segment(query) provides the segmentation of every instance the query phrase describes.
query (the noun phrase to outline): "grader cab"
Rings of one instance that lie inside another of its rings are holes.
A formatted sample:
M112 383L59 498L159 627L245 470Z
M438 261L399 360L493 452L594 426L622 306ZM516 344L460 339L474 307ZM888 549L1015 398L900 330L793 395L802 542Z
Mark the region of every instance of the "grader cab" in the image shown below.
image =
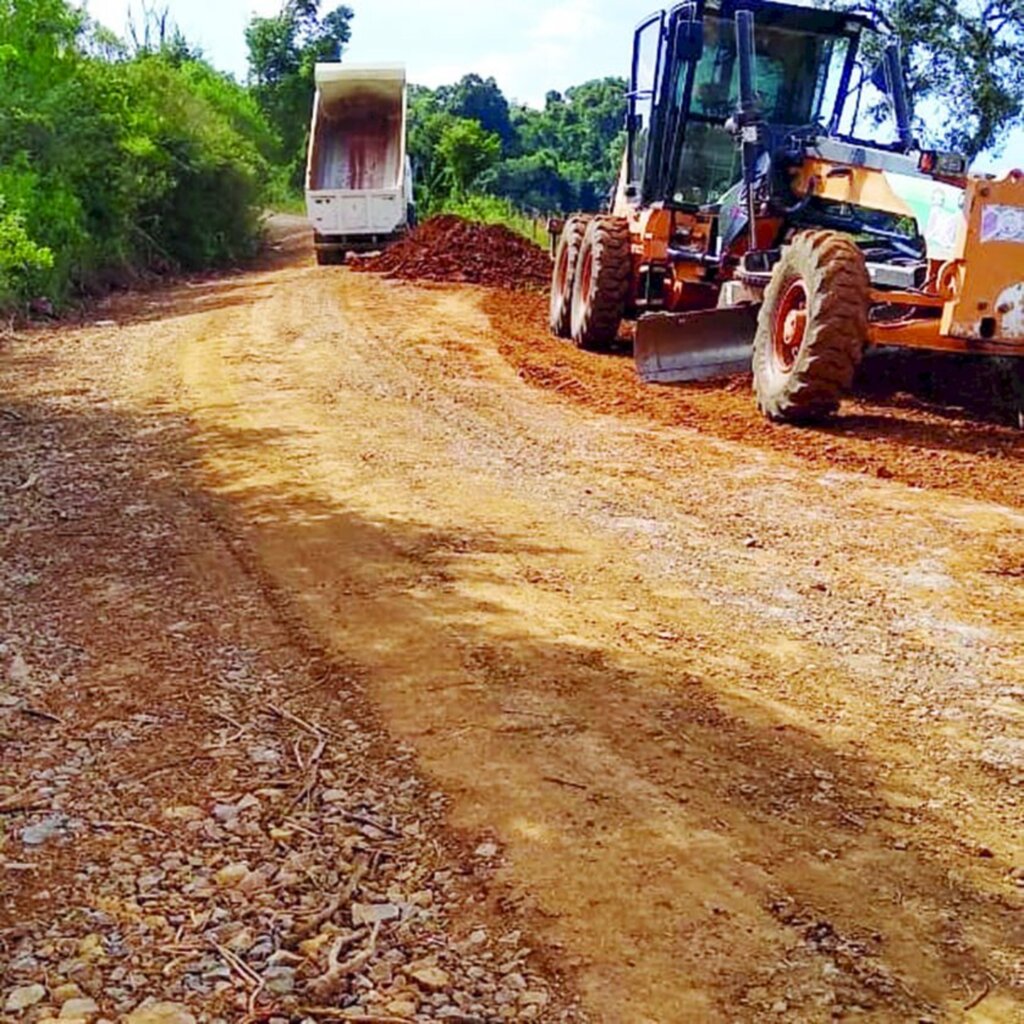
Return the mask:
M901 346L1024 357L1024 175L1015 170L1001 180L969 176L962 156L922 148L915 140L898 46L875 17L757 0L705 0L653 14L636 30L629 97L628 144L611 212L603 216L575 215L566 221L556 247L550 306L550 329L584 348L600 348L614 341L623 318L637 319L634 355L641 378L653 382L687 381L752 368L758 405L773 420L802 422L834 413L868 345ZM866 112L888 105L894 129L886 141Z

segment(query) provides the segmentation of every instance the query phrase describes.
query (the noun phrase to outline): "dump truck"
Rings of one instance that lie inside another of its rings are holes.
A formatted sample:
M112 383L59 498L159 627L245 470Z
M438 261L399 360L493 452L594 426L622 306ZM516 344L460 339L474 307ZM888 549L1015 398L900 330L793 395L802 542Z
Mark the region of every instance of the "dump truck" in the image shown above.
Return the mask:
M835 413L866 348L895 346L1009 357L1018 386L1024 364L1024 173L1016 169L1000 178L970 175L963 156L922 146L915 137L899 45L885 21L874 15L755 0L703 0L656 12L639 25L634 40L625 155L611 213L573 216L562 225L555 252L550 301L550 330L584 348L603 348L615 339L623 317L637 319L634 354L639 375L647 382L674 383L752 368L756 401L766 418L800 424ZM891 110L891 138L883 140L876 120L858 115L885 105Z
M404 235L415 222L412 171L406 148L406 73L400 64L372 65L318 63L315 68L315 90L307 163L306 186L307 212L313 228L317 261L321 264L343 262L346 253L379 250Z

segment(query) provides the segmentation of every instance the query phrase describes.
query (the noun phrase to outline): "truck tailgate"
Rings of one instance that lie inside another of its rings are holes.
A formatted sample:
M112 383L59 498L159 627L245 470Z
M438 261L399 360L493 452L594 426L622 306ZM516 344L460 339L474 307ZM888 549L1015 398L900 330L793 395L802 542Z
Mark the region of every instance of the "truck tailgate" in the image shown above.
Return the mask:
M404 223L406 215L403 193L399 190L350 191L344 190L311 191L307 195L309 216L317 233L326 235L385 234L393 232Z

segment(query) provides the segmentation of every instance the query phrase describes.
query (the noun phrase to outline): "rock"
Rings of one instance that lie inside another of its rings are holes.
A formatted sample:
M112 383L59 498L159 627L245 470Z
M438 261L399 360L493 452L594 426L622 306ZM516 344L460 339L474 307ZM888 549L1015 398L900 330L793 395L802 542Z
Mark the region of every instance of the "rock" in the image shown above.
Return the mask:
M10 681L16 684L22 684L27 683L30 679L31 674L26 662L20 653L16 653L13 657L8 668L8 677Z
M64 822L63 816L58 814L50 816L35 824L25 827L20 834L24 845L35 846L41 845L61 833Z
M397 905L389 903L375 904L352 903L351 908L352 922L354 926L367 925L399 919L401 912Z
M165 818L188 822L203 819L205 815L201 808L190 805L175 805L165 808L163 813Z
M83 938L79 943L78 948L78 953L81 958L94 961L103 959L107 956L102 937L96 933L91 933Z
M411 971L411 977L423 988L429 992L435 992L445 989L451 985L451 979L447 972L437 966L427 966Z
M196 1024L196 1019L190 1011L182 1004L170 1002L152 1002L138 1007L125 1018L124 1024Z
M321 948L330 944L335 938L334 934L329 932L323 932L313 938L300 942L298 948L300 953L304 956L310 959L316 959Z
M16 988L10 991L4 1005L5 1012L18 1012L35 1005L43 1000L46 995L46 989L40 984L31 984Z
M52 989L50 994L52 1002L58 1005L62 1005L67 1001L82 996L82 991L78 984L72 983L65 983Z
M226 866L220 869L214 877L217 884L223 887L232 887L238 884L248 875L250 870L248 864L242 862L238 862Z
M531 1005L544 1006L549 1002L549 996L545 991L532 990L523 992L519 997L519 1001L521 1005L527 1006Z
M68 1018L86 1020L91 1020L99 1014L100 1009L95 1000L87 997L77 997L66 1000L61 1007L59 1018L64 1019Z
M386 1005L386 1009L388 1013L394 1016L402 1018L410 1018L414 1017L417 1011L417 1003L409 999L401 998L393 1000Z
M323 803L330 804L341 803L346 800L346 795L345 791L338 789L329 789L324 791L321 798Z
M267 969L263 976L266 990L278 995L287 995L293 991L295 983L295 969L282 966L274 966Z
M479 845L475 851L475 856L482 859L491 859L497 855L498 851L498 847L496 843L488 841Z

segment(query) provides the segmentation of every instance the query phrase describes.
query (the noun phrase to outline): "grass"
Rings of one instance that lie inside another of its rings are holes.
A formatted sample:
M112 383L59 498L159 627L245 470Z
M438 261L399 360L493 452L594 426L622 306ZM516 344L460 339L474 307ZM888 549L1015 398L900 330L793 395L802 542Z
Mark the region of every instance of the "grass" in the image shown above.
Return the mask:
M547 219L528 216L520 211L508 199L482 194L471 194L459 199L448 199L439 208L430 210L431 215L445 213L454 214L470 220L488 224L500 224L523 236L544 248L548 247Z

